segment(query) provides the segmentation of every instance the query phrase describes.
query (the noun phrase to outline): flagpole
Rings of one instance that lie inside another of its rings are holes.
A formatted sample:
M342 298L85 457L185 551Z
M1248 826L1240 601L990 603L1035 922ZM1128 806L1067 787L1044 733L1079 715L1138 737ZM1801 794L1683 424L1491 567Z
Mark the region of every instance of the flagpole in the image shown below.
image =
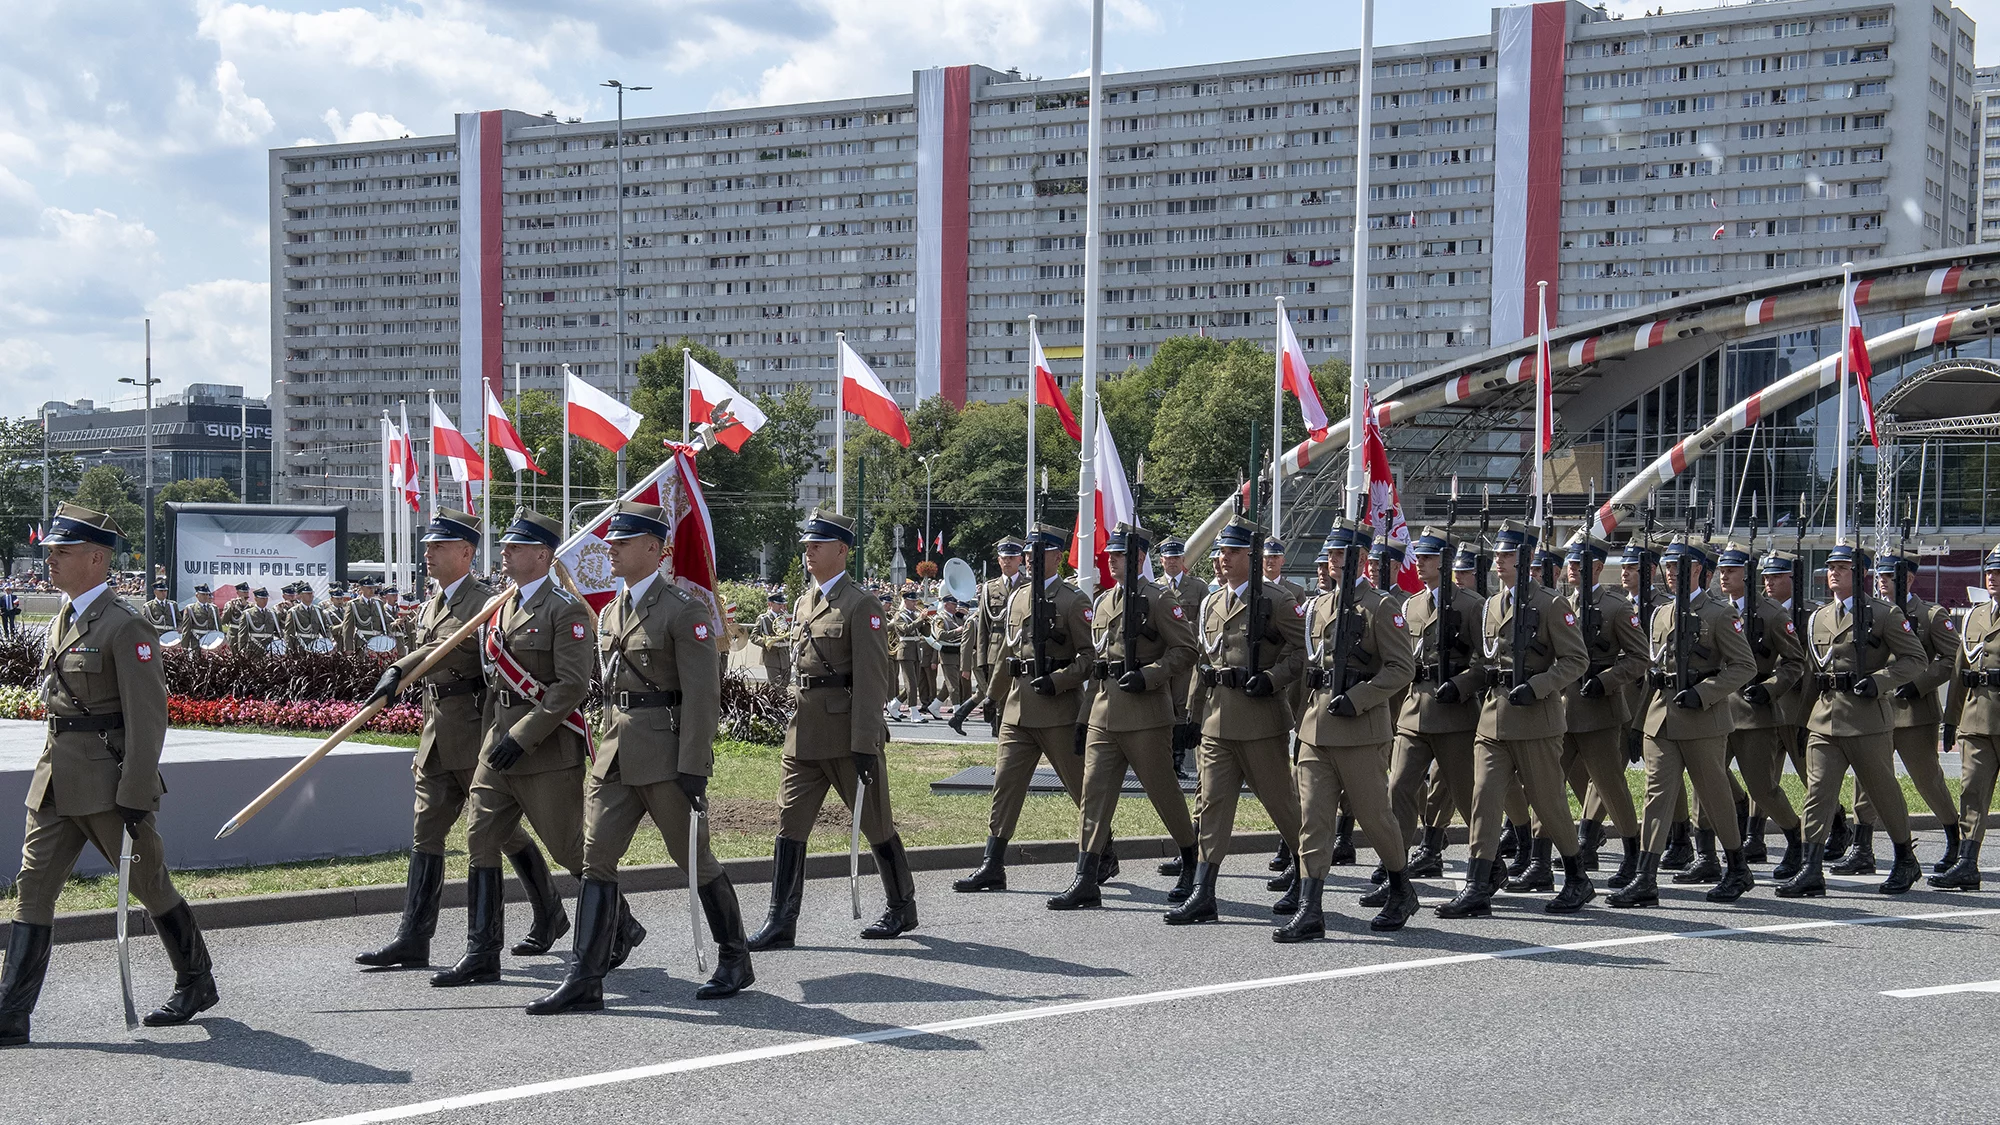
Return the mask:
M379 430L382 446L382 485L381 528L382 556L385 584L394 584L393 566L394 562L391 500L392 492L390 421L385 407L382 416Z
M491 503L492 483L490 471L492 443L488 440L482 443L488 469L487 479L482 483L481 494L482 503L481 518L482 522L481 545L481 574L491 573ZM490 438L490 427L482 425L482 432L485 437ZM518 471L516 477L518 483Z
M1036 315L1032 314L1028 317L1030 341L1030 373L1027 421L1027 447L1025 472L1026 496L1024 534L1031 534L1035 520L1036 421L1037 423L1039 371L1035 369L1035 356L1040 350Z
M437 424L436 420L438 408L435 391L427 388L427 401L430 427L429 446L427 457L430 482L428 493L431 509L430 516L434 519L437 513L441 483L438 476L436 460L437 454Z
M1097 183L1100 169L1093 165L1086 168L1084 353L1082 358L1081 439L1077 529L1078 585L1087 598L1095 592L1097 573L1095 554L1096 520L1096 479L1097 375L1099 329L1098 318L1102 286ZM1094 154L1103 152L1103 0L1092 0L1091 56L1088 88L1087 151Z
M516 400L516 433L520 432L519 418L521 411L521 383L522 379L521 364L517 362L515 366L515 379L514 396ZM515 491L514 501L517 509L522 506L522 481L520 469L515 468L513 472ZM490 524L488 533L490 538Z
M835 510L837 514L844 514L844 391L845 381L844 362L845 350L845 331L836 332L835 403L834 407L836 464L835 469Z
M1849 491L1849 472L1848 468L1850 420L1848 398L1849 365L1847 336L1848 332L1847 309L1851 303L1852 263L1844 263L1839 353L1836 382L1838 399L1836 453L1835 544L1846 541ZM1855 570L1855 588L1859 590L1862 577L1858 565Z
M564 537L567 538L569 527L570 489L570 434L568 388L570 373L568 365L564 364L561 369L563 387L562 394L563 439L562 450L563 463L562 482L562 512L560 522Z
M1353 260L1351 265L1349 410L1347 499L1346 510L1348 519L1359 519L1366 490L1363 444L1363 408L1367 386L1367 342L1368 308L1367 299L1368 223L1374 0L1362 0L1362 36L1357 74L1355 178Z
M1277 319L1274 329L1274 391L1272 415L1272 456L1270 467L1272 479L1270 512L1271 516L1271 535L1282 540L1282 466L1284 447L1282 436L1284 391L1283 382L1283 369L1285 360L1284 325L1286 314L1284 296L1275 297Z
M683 414L682 440L685 444L690 440L691 424L691 403L690 376L691 350L683 347L683 385L682 398Z
M1546 302L1547 280L1538 280L1538 318L1535 387L1535 430L1533 442L1534 527L1539 529L1544 525L1545 509L1544 468L1544 436L1548 431L1548 419L1545 415L1549 405L1545 391L1545 382L1550 376L1546 369L1548 357L1548 328ZM1544 544L1545 548L1553 549L1551 545Z

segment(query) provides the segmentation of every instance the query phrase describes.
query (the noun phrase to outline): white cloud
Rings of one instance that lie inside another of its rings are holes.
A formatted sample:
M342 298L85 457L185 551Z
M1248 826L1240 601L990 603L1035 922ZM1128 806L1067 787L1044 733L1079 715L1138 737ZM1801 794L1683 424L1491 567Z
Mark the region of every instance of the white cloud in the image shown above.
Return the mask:
M321 116L334 143L344 143L391 139L411 135L415 132L391 115L367 111L356 112L344 122L338 108L330 108ZM313 139L302 139L298 144L322 143Z
M191 382L238 383L259 394L269 385L269 282L234 279L219 279L199 282L158 294L147 305L154 321L155 372L170 390Z

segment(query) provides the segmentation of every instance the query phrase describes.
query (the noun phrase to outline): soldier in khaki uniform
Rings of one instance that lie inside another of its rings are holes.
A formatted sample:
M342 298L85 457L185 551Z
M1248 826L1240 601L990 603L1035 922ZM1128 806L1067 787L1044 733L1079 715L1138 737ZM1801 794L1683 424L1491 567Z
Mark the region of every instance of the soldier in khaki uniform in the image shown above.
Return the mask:
M160 633L179 630L180 606L168 596L170 587L166 579L155 580L151 587L152 597L143 604L143 617Z
M1283 577L1287 549L1283 541L1274 536L1266 539L1262 556L1265 589L1279 589L1292 598L1296 606L1309 607L1314 596L1302 584ZM1336 812L1336 829L1331 862L1338 865L1352 864L1356 858L1352 838L1354 819L1343 806ZM1290 881L1298 879L1298 858L1289 842L1282 839L1268 866L1270 870L1283 873L1279 880ZM1294 682L1285 695L1295 722L1302 713L1308 689L1302 678Z
M929 717L926 713L933 699L933 691L924 673L924 660L928 630L915 588L906 588L901 595L901 608L896 611L891 620L891 629L895 640L899 681L899 692L896 702L897 718L926 723Z
M405 906L398 932L387 946L357 955L356 962L369 967L427 966L442 896L446 839L469 799L486 724L486 691L477 634L459 643L415 682L407 682L411 670L485 605L495 592L469 574L477 544L481 541L481 520L472 514L441 507L421 536L427 572L439 583L439 593L426 603L411 654L384 669L371 697L388 699L411 687L419 690L424 720L412 766L414 782L413 845L406 883ZM542 853L524 827L516 824L504 848L529 897L535 917L528 937L512 950L519 957L546 953L570 925Z
M1286 749L1294 720L1286 699L1290 685L1302 678L1305 662L1304 607L1276 584L1262 587L1254 621L1249 600L1250 548L1262 530L1238 516L1225 524L1218 535L1216 563L1222 586L1205 600L1197 633L1199 673L1190 683L1188 713L1202 725L1197 761L1200 780L1195 812L1200 853L1190 894L1165 917L1170 926L1215 921L1218 916L1214 892L1221 864L1228 853L1240 791L1246 781L1295 856L1300 825L1297 795ZM1273 911L1287 916L1296 910L1299 884L1294 878Z
M233 594L228 604L223 608L221 616L224 632L233 635L236 626L241 617L251 607L251 588L247 582L239 582L232 588Z
M1982 560L1982 580L1989 599L1968 611L1954 655L1954 681L1943 722L1957 729L1956 747L1961 755L1960 853L1955 866L1926 880L1935 888L1951 890L1979 890L1982 884L1979 858L1996 778L2000 773L2000 546Z
M1050 909L1065 910L1099 905L1102 858L1111 845L1112 823L1129 764L1182 855L1182 882L1192 884L1196 833L1172 763L1173 702L1170 688L1178 672L1195 660L1194 638L1187 612L1152 583L1137 577L1137 633L1131 653L1126 651L1127 592L1123 581L1129 554L1145 555L1149 532L1121 521L1107 538L1108 567L1121 580L1098 595L1090 626L1097 687L1090 701L1082 784L1082 813L1076 874L1070 888L1047 901Z
M811 580L794 616L793 635L797 666L797 707L787 728L779 790L779 833L775 843L773 883L768 919L748 943L751 950L792 946L803 894L806 841L829 788L852 809L862 785L861 831L871 844L887 899L883 916L861 932L865 939L891 939L918 926L914 879L892 816L884 750L888 733L883 713L894 686L894 668L888 648L886 615L873 597L844 573L855 537L853 519L816 508L801 526L805 567Z
M1341 518L1330 530L1324 546L1337 589L1318 594L1306 617L1312 624L1306 637L1308 694L1298 730L1298 749L1293 771L1300 802L1300 886L1297 912L1272 935L1275 942L1293 943L1325 936L1322 896L1334 840L1336 809L1349 808L1371 841L1378 841L1385 878L1380 889L1363 898L1362 905L1382 908L1369 927L1377 931L1399 931L1418 908L1418 898L1405 873L1401 828L1392 807L1387 779L1397 699L1410 685L1417 665L1409 626L1396 602L1369 581L1364 566L1356 566L1344 624L1338 584L1350 551L1358 556L1370 547L1369 531ZM1344 652L1339 641L1344 631L1348 640Z
M1622 842L1624 858L1612 882L1622 887L1635 875L1640 851L1640 826L1626 779L1625 730L1633 720L1626 689L1645 678L1648 666L1647 644L1635 609L1618 590L1601 584L1601 572L1608 554L1603 545L1586 538L1570 545L1565 561L1570 591L1566 599L1582 630L1586 595L1590 599L1592 632L1583 635L1589 663L1583 678L1563 692L1566 725L1562 763L1566 775L1578 766L1589 779ZM1534 871L1548 872L1549 841L1534 842ZM1508 889L1548 889L1553 882L1551 873L1520 888L1510 883Z
M1753 554L1749 546L1732 543L1721 553L1718 570L1719 586L1744 626L1744 634L1756 661L1756 671L1749 684L1729 700L1731 727L1727 740L1727 755L1736 761L1748 796L1754 804L1746 821L1745 859L1754 862L1751 845L1760 844L1766 819L1776 819L1788 845L1774 876L1788 879L1803 856L1800 820L1780 782L1788 747L1796 738L1796 725L1784 701L1795 695L1804 671L1802 649L1789 613L1779 601L1766 597L1757 599L1755 624L1750 617L1747 595ZM1790 558L1779 558L1775 564L1789 576ZM1758 567L1768 573L1774 564L1765 559Z
M1426 589L1404 602L1405 621L1414 644L1415 678L1398 714L1390 775L1391 804L1406 847L1417 847L1408 862L1411 876L1441 874L1446 835L1444 826L1454 808L1470 822L1473 781L1473 742L1480 715L1479 695L1484 686L1482 662L1477 657L1484 601L1468 586L1454 582L1451 612L1455 614L1456 638L1448 653L1441 651L1441 611L1443 568L1454 551L1447 530L1427 526L1410 547ZM1440 822L1426 821L1423 800L1425 784L1434 767L1444 796ZM1472 577L1469 566L1462 577Z
M688 855L689 817L706 812L706 788L714 766L713 745L720 718L720 653L712 613L706 602L688 594L659 569L671 533L664 510L657 506L620 501L604 537L610 549L612 573L626 586L605 610L596 642L604 685L604 733L591 769L585 799L584 867L573 962L562 984L526 1007L530 1015L600 1009L619 913L618 868L643 817L651 817L673 861L689 872L718 948L714 977L696 990L696 999L726 998L754 982L741 913L732 883L710 850L706 817L697 825L696 854Z
M1548 913L1576 913L1596 895L1581 864L1560 765L1564 730L1562 691L1582 677L1590 663L1572 612L1548 589L1524 574L1535 545L1535 534L1516 520L1504 523L1495 542L1499 587L1484 605L1482 624L1482 651L1488 688L1475 741L1471 853L1465 886L1457 897L1437 909L1440 918L1489 917L1495 887L1496 850L1509 786L1518 778L1532 812L1535 834L1549 840L1562 855L1565 877L1560 893L1544 907ZM1517 613L1524 613L1525 651L1517 669L1513 643Z
M470 792L467 846L469 861L469 928L466 954L454 967L432 976L433 986L448 987L499 980L504 933L500 866L525 817L557 863L576 876L583 866L582 796L590 736L580 711L592 678L592 617L586 605L566 592L550 571L562 533L554 520L522 507L501 537L502 570L517 588L486 626L487 686L484 737ZM622 905L613 967L644 939L645 931Z
M233 650L259 656L269 655L271 642L282 638L283 630L275 614L268 606L269 595L267 588L259 587L254 591L252 604L239 615L230 637L230 644Z
M768 595L766 610L758 617L749 640L760 649L767 683L781 687L790 684L792 668L791 631L786 608L787 598L782 590Z
M198 648L202 639L206 634L224 630L220 609L214 604L212 592L206 584L199 584L194 587L195 600L183 607L178 622L178 626L182 635L182 646L189 648Z
M358 597L348 606L338 629L339 650L346 652L366 652L370 641L376 636L388 636L395 640L394 623L391 615L377 598L375 583L365 579L356 583Z
M1180 606L1189 622L1197 621L1201 606L1210 592L1209 583L1188 571L1185 562L1186 543L1178 538L1167 538L1159 547L1163 576L1158 583L1170 601ZM1192 777L1185 764L1187 755L1199 742L1199 727L1186 713L1189 683L1193 673L1192 665L1176 677L1171 689L1175 709L1174 746L1174 764L1177 776ZM1178 874L1179 871L1169 872L1163 869L1162 874Z
M288 651L293 653L312 651L335 642L335 625L324 608L314 603L314 593L310 584L300 583L294 586L295 601L290 611L284 618Z
M129 890L147 909L175 972L175 990L164 1005L143 1018L150 1028L184 1023L218 1002L209 954L192 912L170 880L154 816L165 788L158 769L167 724L166 689L156 632L137 607L119 597L109 579L110 558L129 547L118 525L105 514L68 503L60 504L45 539L50 582L67 596L52 625L39 676L48 722L46 741L26 796L27 817L15 908L0 985L0 1047L24 1045L48 965L56 900L86 843L116 864L128 832L134 856Z
M993 728L997 735L999 701L990 693L990 681L1000 659L1005 640L1007 603L1013 589L1026 580L1022 567L1026 546L1022 539L1009 535L996 544L996 559L1001 575L983 583L971 609L967 635L963 643L971 652L961 654L971 661L974 698L986 700L987 713L993 716Z
M1817 697L1807 722L1807 796L1804 814L1805 857L1801 870L1776 890L1780 897L1817 897L1826 894L1822 866L1833 812L1845 772L1850 768L1883 817L1897 857L1881 893L1905 893L1921 876L1909 830L1907 807L1893 767L1894 689L1924 673L1929 654L1896 607L1869 596L1865 588L1866 552L1844 543L1830 551L1826 577L1833 601L1813 612L1805 655ZM1856 594L1870 603L1868 635L1855 637Z
M988 837L982 862L973 873L954 882L954 891L1005 890L1005 847L1013 834L1037 766L1046 759L1074 802L1081 804L1084 761L1076 751L1083 703L1082 688L1090 679L1091 606L1082 593L1059 575L1060 563L1068 544L1068 532L1053 525L1036 523L1028 537L1030 549L1043 551L1044 591L1038 599L1025 583L1009 595L1004 642L991 684L992 696L1002 713ZM1044 651L1038 656L1034 641L1036 605L1043 615ZM1099 876L1105 880L1117 872L1115 860L1100 865Z
M1774 776L1782 776L1784 761L1789 758L1802 783L1807 774L1803 749L1805 737L1803 728L1818 694L1804 649L1806 637L1802 634L1793 637L1800 650L1801 670L1796 683L1786 692L1774 694L1773 706L1783 726L1782 753L1773 768ZM1787 622L1807 621L1818 607L1801 589L1794 590L1795 555L1776 550L1766 555L1758 566L1766 598L1783 614ZM1803 810L1799 808L1801 847L1796 854L1789 848L1772 872L1773 879L1783 882L1798 873L1803 861ZM1827 854L1833 853L1833 844L1843 835L1852 836L1843 811L1836 805L1834 827ZM1794 614L1794 598L1800 599L1799 613Z
M1690 588L1683 618L1677 599L1656 609L1650 624L1653 692L1643 721L1646 786L1644 845L1636 879L1610 896L1609 904L1619 907L1659 905L1657 877L1675 804L1686 773L1702 806L1716 811L1732 808L1726 755L1733 716L1727 702L1754 679L1758 666L1733 607L1707 589L1712 561L1703 545L1678 538L1665 553L1662 569L1670 592L1683 580ZM1711 835L1719 837L1726 862L1719 882L1706 893L1708 901L1731 902L1756 885L1742 853L1742 840L1733 816L1715 815L1712 827L1702 829L1705 851L1712 849ZM1686 647L1686 681L1680 680L1680 649ZM1691 872L1675 877L1676 882L1695 881Z

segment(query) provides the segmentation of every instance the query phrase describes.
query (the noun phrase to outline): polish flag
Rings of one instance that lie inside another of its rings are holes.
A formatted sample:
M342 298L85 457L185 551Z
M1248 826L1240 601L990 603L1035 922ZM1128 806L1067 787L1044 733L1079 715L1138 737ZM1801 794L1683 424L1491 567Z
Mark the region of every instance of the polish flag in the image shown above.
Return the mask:
M413 512L419 510L419 491L421 476L411 437L413 432L408 419L406 403L400 404L402 420L401 427L391 424L392 483L403 490L406 502Z
M765 424L767 417L750 399L747 394L689 356L686 371L691 417L698 424L704 422L713 425L716 440L734 451L740 451L746 440Z
M1293 330L1287 314L1280 318L1281 349L1278 358L1278 372L1280 385L1299 399L1302 415L1313 440L1325 441L1329 430L1328 419L1311 377L1310 366Z
M1095 475L1093 555L1097 574L1096 590L1104 590L1122 581L1122 574L1114 573L1110 566L1106 550L1111 529L1119 522L1135 522L1135 503L1127 476L1104 413L1100 410L1097 417L1097 471ZM1080 572L1080 539L1073 534L1069 557L1070 566ZM1141 562L1141 575L1150 581L1153 575L1149 556Z
M455 426L445 411L437 409L433 401L431 415L433 445L439 455L447 460L454 482L466 483L488 479L485 460Z
M896 439L906 449L912 441L903 412L867 363L843 339L840 343L839 368L841 383L841 405L846 412L860 416L873 428Z
M518 432L507 416L489 384L483 384L486 416L486 434L488 443L502 449L515 473L527 468L541 475L547 475L533 460Z
M1407 552L1410 535L1376 412L1365 398L1363 454L1368 486L1368 509L1364 521L1389 542L1405 549L1404 561L1397 575L1397 585L1406 592L1415 594L1424 588L1415 558Z
M1871 391L1872 367L1855 300L1855 286L1851 282L1843 288L1843 334L1844 348L1843 359L1848 375L1854 379L1858 390L1863 422L1867 428L1871 442L1879 448L1880 444L1876 423L1876 413Z
M575 376L568 364L563 364L563 374L565 383L566 427L571 434L600 445L615 452L627 443L642 421L643 416Z
M1031 326L1030 341L1031 360L1035 385L1034 402L1038 405L1048 406L1056 411L1064 430L1073 441L1081 442L1081 428L1053 374L1039 339L1038 331Z

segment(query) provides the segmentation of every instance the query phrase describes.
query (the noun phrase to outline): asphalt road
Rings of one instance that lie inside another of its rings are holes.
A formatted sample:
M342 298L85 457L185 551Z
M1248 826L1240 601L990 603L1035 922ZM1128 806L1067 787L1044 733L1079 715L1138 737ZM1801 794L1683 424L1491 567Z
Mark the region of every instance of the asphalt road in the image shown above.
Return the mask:
M1160 923L1165 879L1135 864L1108 891L1105 910L1058 916L1041 905L1068 874L1057 866L1014 868L1007 894L954 896L946 874L919 876L922 927L904 941L860 942L841 880L809 884L799 949L758 956L756 990L725 1002L695 1003L684 896L668 891L634 898L653 935L611 983L612 1011L536 1021L518 1008L561 975L560 958L509 959L505 983L441 993L414 972L357 973L348 956L387 934L394 920L376 917L213 933L224 1002L193 1027L123 1034L111 944L58 946L30 1048L0 1051L8 1122L303 1122L339 1118L441 1122L1219 1121L1338 1117L1409 1122L1513 1121L1690 1122L1958 1121L1987 1119L2000 1085L1989 1062L2000 1045L1992 991L1897 997L1883 992L1992 981L2000 975L2000 896L1919 891L1891 900L1849 881L1821 901L1779 902L1767 884L1733 907L1704 903L1697 888L1670 888L1668 908L1628 913L1596 905L1574 919L1543 915L1542 896L1503 896L1494 919L1443 923L1427 911L1402 935L1372 935L1355 904L1367 867L1339 868L1328 895L1333 939L1301 946L1273 945L1261 854L1226 867L1223 924L1175 930ZM162 997L171 977L150 938L135 951L142 1008ZM462 915L446 914L437 956L455 948ZM745 913L761 919L765 890L749 887ZM880 885L868 877L863 912L879 910ZM1425 887L1427 905L1449 892L1442 880Z

